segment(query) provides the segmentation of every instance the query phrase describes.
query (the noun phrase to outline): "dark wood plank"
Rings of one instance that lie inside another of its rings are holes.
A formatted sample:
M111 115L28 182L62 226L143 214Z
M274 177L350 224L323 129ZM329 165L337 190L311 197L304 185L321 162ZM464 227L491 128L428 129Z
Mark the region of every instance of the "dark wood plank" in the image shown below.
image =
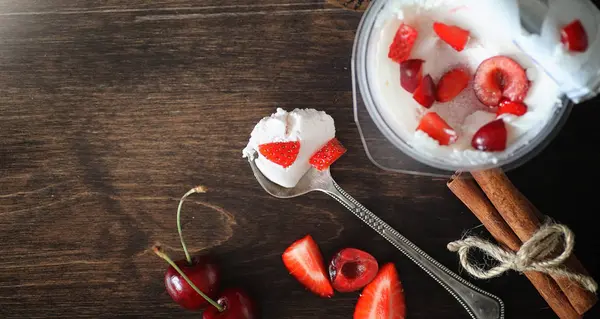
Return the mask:
M0 231L3 248L0 257L0 318L198 317L175 306L164 291L162 276L165 265L145 250L160 240L175 256L182 257L174 224L177 199L190 187L203 183L210 188L209 194L193 197L185 206L184 233L193 252L215 252L222 261L226 285L243 285L259 303L264 318L350 318L358 294L339 294L330 300L318 299L302 289L284 270L279 256L288 244L307 233L313 234L327 257L346 245L369 250L382 262L395 261L404 282L409 318L467 318L466 314L446 292L409 261L332 200L318 193L286 201L274 199L261 190L240 154L256 121L279 106L287 109L312 107L328 111L336 121L339 139L351 150L333 169L334 177L345 189L445 265L458 270L456 256L445 250L445 245L479 224L445 187L445 180L383 172L370 163L364 152L353 119L349 53L361 15L316 1L269 0L253 1L50 1L4 1L0 6ZM510 173L513 180L543 211L572 226L578 235L577 255L597 278L599 241L595 235L594 213L582 207L594 204L595 187L582 186L578 179L597 180L600 154L594 147L600 134L593 130L599 100L577 106L563 131L545 151L529 163ZM499 279L473 282L505 299L509 318L553 318L553 314L522 275L510 274Z

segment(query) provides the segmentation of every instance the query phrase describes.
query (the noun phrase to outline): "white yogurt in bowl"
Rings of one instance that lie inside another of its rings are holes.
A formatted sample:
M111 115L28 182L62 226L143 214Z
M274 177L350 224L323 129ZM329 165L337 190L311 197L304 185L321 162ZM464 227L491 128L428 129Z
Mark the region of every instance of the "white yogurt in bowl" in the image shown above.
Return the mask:
M549 76L515 45L510 37L508 19L494 11L494 1L478 0L383 0L372 4L362 21L355 45L355 71L361 95L374 122L391 143L413 159L439 169L448 170L471 170L503 166L524 157L543 144L566 112L566 101L557 85ZM403 22L418 30L418 36L411 53L410 59L424 59L423 75L429 74L437 84L443 74L454 67L463 67L473 76L481 62L488 58L500 55L509 57L519 63L525 70L531 85L524 101L529 110L524 116L502 115L508 133L506 150L494 152L481 151L472 147L471 140L477 130L497 117L494 109L485 105L478 100L473 89L473 80L453 101L442 103L437 102L428 110L413 99L412 94L400 87L400 65L388 57L388 52L397 29ZM457 132L458 140L450 145L443 146L423 132L416 129L422 116L428 112L436 112ZM440 39L433 30L434 21L457 26L471 32L466 48L459 52Z

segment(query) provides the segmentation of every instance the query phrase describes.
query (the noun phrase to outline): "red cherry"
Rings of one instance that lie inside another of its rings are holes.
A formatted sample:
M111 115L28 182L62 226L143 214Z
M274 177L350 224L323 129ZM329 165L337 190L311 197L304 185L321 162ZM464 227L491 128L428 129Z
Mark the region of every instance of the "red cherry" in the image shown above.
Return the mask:
M175 261L175 263L201 291L211 298L215 298L219 289L220 277L220 272L218 267L209 256L194 256L191 264L184 260ZM210 304L190 286L171 265L167 270L164 278L166 289L169 294L174 301L184 308L190 310L199 310Z
M584 27L580 20L574 20L569 24L561 29L561 42L566 46L568 50L576 52L585 52L588 47L588 37Z
M430 108L434 104L436 97L436 87L434 82L430 74L423 77L421 82L414 92L413 99L426 108Z
M422 66L425 60L417 59L412 59L404 61L400 64L400 80L402 88L411 93L413 93L420 83L422 79Z
M338 252L331 261L329 267L329 275L334 289L340 292L350 292L358 290L370 283L374 279L378 272L378 264L376 260L372 255L360 250L352 248L346 248Z
M203 313L202 319L253 319L258 318L254 304L247 294L242 290L238 288L231 288L224 290L217 302L224 310L220 311L214 307L207 308Z
M507 137L507 130L504 122L502 119L498 119L487 124L480 128L474 135L472 141L472 146L476 149L483 151L488 151L493 152L498 151L502 151L506 149Z

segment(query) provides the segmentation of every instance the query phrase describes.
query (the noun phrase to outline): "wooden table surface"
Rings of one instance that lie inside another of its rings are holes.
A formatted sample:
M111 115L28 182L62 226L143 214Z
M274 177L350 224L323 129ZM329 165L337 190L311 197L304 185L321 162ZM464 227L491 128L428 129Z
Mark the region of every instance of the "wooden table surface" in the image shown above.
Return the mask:
M439 261L461 274L456 255L446 250L446 244L480 223L447 189L444 180L385 172L373 165L364 153L353 117L350 68L350 54L360 14L312 0L227 0L119 1L9 0L0 2L0 318L199 318L198 314L181 310L165 292L162 277L167 265L146 250L156 242L162 242L176 258L184 257L178 243L175 219L178 198L190 188L201 183L211 189L207 195L195 196L184 205L184 234L193 253L214 253L221 259L225 285L239 285L250 291L262 310L262 318L351 318L358 293L338 294L333 299L319 299L303 289L282 267L281 252L292 242L310 232L318 242L327 260L338 249L351 246L369 251L381 262L395 262L405 287L409 319L469 318L455 300L415 265L329 197L317 193L289 200L274 199L259 187L241 153L255 122L279 108L322 108L335 118L339 138L350 150L331 170L338 184ZM596 224L599 171L598 128L600 99L576 106L563 130L540 155L508 176L543 212L570 226L577 235L576 255L594 276L600 278L598 255L600 244ZM508 318L523 319L556 317L524 276L512 273L493 280L468 280L505 300ZM596 306L588 318L600 315Z

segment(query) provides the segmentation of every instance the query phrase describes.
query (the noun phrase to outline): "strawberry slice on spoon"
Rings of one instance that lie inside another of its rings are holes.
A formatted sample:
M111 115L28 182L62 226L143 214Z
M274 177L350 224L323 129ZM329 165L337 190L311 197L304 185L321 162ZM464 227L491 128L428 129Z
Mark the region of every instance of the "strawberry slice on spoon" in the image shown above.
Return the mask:
M290 273L293 276L308 289L317 295L328 298L334 294L333 288L327 277L321 253L317 245L312 236L308 235L295 242L286 249L282 256L283 262Z
M266 159L283 167L286 168L292 165L295 161L299 153L300 149L300 141L292 141L290 142L280 142L268 143L259 145L259 151Z
M404 319L406 311L403 289L396 270L394 264L388 263L383 266L373 281L365 287L360 296L356 305L353 319Z
M313 154L309 160L309 163L318 170L322 171L328 168L343 155L347 150L335 137L329 141L320 149L314 154Z

